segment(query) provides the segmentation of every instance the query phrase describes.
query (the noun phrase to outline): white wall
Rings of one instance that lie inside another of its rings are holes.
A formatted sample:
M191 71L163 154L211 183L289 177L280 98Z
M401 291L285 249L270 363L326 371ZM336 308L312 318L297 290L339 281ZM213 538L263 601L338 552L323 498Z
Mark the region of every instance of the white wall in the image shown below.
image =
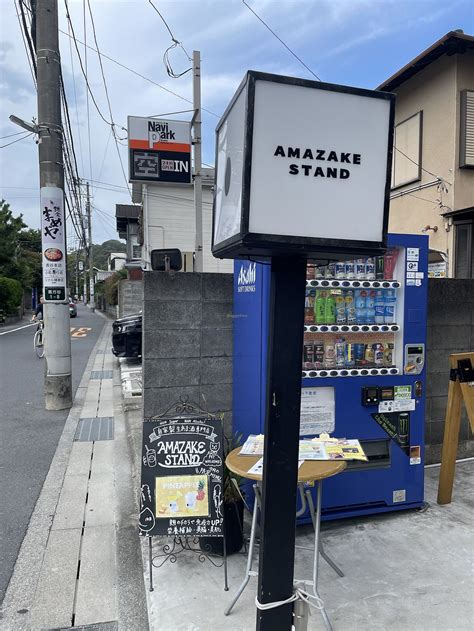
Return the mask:
M165 248L177 248L183 252L194 252L195 244L195 229L194 192L192 186L183 186L148 184L144 188L144 235L145 245L143 255L145 262L149 263L151 250ZM212 199L212 187L203 185L203 272L214 272L233 273L233 262L229 260L221 260L214 258L211 252Z

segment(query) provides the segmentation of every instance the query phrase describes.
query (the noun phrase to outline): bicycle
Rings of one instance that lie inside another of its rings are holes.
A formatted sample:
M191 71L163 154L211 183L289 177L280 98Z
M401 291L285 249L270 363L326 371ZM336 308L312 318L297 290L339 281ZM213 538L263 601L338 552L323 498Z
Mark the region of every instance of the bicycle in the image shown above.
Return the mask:
M34 338L34 348L37 358L44 358L44 324L43 320L38 320L38 327L35 333Z

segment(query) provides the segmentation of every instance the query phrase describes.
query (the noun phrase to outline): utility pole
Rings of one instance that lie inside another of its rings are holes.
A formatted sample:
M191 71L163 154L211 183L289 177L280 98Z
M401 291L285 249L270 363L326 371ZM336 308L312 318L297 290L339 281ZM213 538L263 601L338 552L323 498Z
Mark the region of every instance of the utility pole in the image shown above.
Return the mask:
M93 265L93 254L92 233L91 214L90 193L89 182L86 182L86 206L88 229L88 240L89 244L88 251L89 277L89 306L91 311L94 312L95 308L94 286Z
M203 272L203 230L202 207L202 136L201 128L202 126L201 113L201 72L200 51L193 51L193 106L194 112L192 125L193 129L194 165L194 193L195 215L195 226L196 230L195 239L195 262L194 271Z
M66 409L72 407L72 385L70 323L66 277L66 239L64 204L63 136L61 118L60 89L60 60L58 34L58 9L57 0L41 0L36 6L37 99L38 107L39 162L41 201L43 267L45 339L45 378L44 382L45 406L47 410ZM47 254L55 256L59 266L50 267ZM49 248L53 242L57 248ZM52 273L53 268L57 274Z

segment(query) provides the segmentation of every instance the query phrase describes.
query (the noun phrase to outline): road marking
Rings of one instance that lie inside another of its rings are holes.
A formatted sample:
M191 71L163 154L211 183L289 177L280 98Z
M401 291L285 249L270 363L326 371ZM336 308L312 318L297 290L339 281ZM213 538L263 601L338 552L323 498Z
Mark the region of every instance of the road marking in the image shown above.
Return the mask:
M37 325L36 321L27 325L22 326L8 331L2 332L0 332L0 336L15 332L29 327Z
M79 328L74 327L70 327L71 335L71 337L76 338L81 338L86 337L88 333L93 329L89 327L77 327Z

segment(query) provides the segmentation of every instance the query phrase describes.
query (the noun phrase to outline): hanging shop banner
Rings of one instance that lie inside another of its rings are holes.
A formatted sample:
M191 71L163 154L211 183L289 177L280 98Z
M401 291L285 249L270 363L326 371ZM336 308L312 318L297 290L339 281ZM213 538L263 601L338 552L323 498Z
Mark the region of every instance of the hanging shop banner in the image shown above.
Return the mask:
M187 184L191 184L191 127L189 122L163 119L136 117L128 116L129 175L130 181Z
M144 419L141 472L141 492L139 526L141 534L151 536L156 535L179 536L223 536L223 462L224 458L222 421L213 417L204 416L187 418Z
M382 249L386 244L393 137L394 94L249 71L218 125L216 132L216 182L213 223L213 254L222 259L291 254L334 257L339 253L364 253Z
M43 297L46 302L65 302L67 298L66 250L65 233L64 198L63 189L55 187L42 187L40 195L41 205L42 264L43 274Z

